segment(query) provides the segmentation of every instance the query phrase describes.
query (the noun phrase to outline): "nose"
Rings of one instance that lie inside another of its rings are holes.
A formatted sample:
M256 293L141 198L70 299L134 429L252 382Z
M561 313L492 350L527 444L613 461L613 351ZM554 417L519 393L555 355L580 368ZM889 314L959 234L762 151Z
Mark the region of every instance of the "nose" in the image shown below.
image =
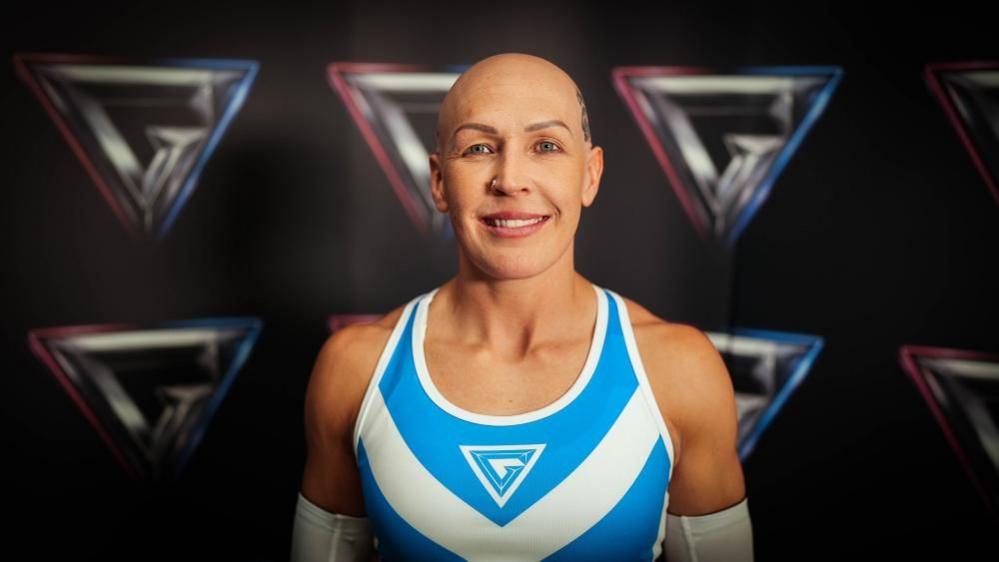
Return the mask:
M523 171L523 164L517 156L507 152L498 159L498 168L495 175L490 181L488 186L490 193L498 195L508 195L525 194L530 191L530 183Z

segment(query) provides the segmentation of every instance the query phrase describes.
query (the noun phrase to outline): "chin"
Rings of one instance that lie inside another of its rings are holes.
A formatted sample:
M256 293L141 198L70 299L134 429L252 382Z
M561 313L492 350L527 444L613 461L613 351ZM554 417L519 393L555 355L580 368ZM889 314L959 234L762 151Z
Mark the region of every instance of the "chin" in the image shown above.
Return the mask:
M522 279L536 276L548 270L556 261L555 256L542 256L535 254L520 253L496 254L485 256L479 256L471 262L487 276L498 280L511 279Z

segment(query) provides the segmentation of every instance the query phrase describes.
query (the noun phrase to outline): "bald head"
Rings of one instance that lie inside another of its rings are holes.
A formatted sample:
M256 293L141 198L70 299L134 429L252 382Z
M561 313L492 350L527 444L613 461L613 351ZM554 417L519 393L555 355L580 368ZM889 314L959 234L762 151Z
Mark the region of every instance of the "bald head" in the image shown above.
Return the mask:
M572 78L561 69L547 60L527 54L506 53L491 56L474 64L460 76L446 95L439 113L437 131L437 149L439 153L445 150L457 128L470 120L480 120L484 117L497 116L509 118L512 112L522 113L525 119L535 118L561 121L572 133L589 145L590 137L588 118L582 94Z

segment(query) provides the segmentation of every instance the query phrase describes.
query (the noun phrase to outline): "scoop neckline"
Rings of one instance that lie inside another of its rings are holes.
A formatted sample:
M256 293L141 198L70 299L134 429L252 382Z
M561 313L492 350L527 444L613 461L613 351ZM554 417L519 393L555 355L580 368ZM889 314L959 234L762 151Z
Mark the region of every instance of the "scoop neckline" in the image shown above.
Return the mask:
M509 415L487 414L469 411L454 404L443 395L432 381L426 361L424 349L429 306L440 287L435 288L420 299L417 305L412 333L412 343L413 357L419 381L424 391L437 406L457 418L484 425L515 425L539 420L552 415L566 407L583 391L592 377L601 354L608 324L608 310L607 295L596 284L590 283L596 293L597 305L596 322L584 366L569 389L552 402L535 410Z

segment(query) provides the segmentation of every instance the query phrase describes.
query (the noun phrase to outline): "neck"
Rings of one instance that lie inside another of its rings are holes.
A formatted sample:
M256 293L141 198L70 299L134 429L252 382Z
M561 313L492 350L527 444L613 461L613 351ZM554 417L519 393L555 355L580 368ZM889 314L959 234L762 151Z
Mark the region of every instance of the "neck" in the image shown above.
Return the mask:
M459 341L466 345L484 345L508 357L523 357L539 345L578 336L583 325L587 335L596 311L596 301L592 284L575 271L571 246L560 260L544 271L534 276L515 279L499 279L486 275L460 255L458 276L442 286L432 304L445 312L435 317L437 332L446 339Z

